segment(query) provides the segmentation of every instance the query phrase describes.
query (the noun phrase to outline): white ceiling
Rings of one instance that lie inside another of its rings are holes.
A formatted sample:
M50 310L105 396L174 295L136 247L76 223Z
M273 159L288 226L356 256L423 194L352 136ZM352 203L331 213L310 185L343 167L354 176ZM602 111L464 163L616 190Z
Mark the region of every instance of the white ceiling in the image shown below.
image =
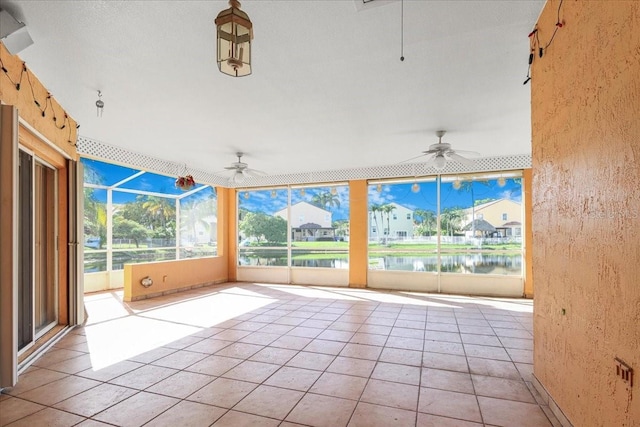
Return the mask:
M367 7L358 7L357 0L245 0L241 6L254 23L253 75L237 79L219 73L215 60L215 16L228 5L226 1L70 1L0 0L0 6L25 23L35 43L19 54L61 104L80 124L81 136L214 174L235 160L234 151L245 151L248 166L274 174L337 170L393 164L415 156L436 141L435 130L449 130L444 139L455 148L480 152L483 157L531 154L530 85L523 86L527 64L529 33L545 1L450 1L404 0L404 61L401 62L401 2L376 0ZM102 90L105 105L102 118L96 117L97 90Z

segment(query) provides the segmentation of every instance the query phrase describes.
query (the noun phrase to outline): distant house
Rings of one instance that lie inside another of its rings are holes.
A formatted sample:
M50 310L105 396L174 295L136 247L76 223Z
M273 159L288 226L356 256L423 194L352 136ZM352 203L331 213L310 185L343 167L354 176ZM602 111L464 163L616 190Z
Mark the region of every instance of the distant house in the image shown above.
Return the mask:
M332 212L306 202L299 202L291 206L291 216L290 220L291 232L291 237L293 241L301 241L332 240L335 236L335 229L332 225ZM272 214L282 218L286 221L288 217L287 207Z
M478 205L473 208L468 208L464 210L465 217L463 222L465 232L469 238L473 234L472 220L482 220L488 223L496 229L491 234L496 237L522 237L522 207L521 203L508 199L498 199ZM476 229L476 237L487 235L487 229L480 230ZM475 218L472 217L475 213Z
M369 210L368 214L369 218L369 239L372 240L387 237L395 239L404 239L413 237L414 219L414 210L393 202L389 204L395 208L389 215L389 220L387 223L387 213L375 212L377 219L377 225L374 216L374 212Z

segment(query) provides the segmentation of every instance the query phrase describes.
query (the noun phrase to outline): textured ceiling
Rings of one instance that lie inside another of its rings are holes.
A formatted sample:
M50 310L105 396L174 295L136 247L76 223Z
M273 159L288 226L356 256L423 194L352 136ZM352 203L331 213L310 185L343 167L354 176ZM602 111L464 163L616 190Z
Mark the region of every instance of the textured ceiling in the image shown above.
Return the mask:
M530 87L522 85L526 72L529 33L543 5L544 1L404 1L404 61L400 62L401 46L401 2L376 0L364 8L354 0L296 1L246 0L241 5L254 23L253 75L235 79L218 72L215 60L215 16L228 5L222 1L74 1L0 0L0 5L26 24L35 43L19 55L81 126L81 136L214 174L235 160L234 151L242 150L249 166L274 174L296 173L390 165L415 156L436 141L435 130L447 129L445 140L458 149L478 151L484 157L531 154ZM95 103L100 89L105 103L103 117L97 117Z

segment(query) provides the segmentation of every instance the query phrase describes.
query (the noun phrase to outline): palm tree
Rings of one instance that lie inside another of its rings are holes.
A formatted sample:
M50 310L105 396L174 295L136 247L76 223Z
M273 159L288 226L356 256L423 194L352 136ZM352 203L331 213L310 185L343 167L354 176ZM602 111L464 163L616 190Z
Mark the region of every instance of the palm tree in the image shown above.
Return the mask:
M373 214L374 221L376 226L376 235L378 242L380 236L378 223L377 216L377 212L381 212L381 205L375 204L370 205L370 210Z
M441 214L441 222L450 236L452 237L454 231L459 229L460 223L464 217L462 209L458 207L444 209Z
M391 204L386 204L382 206L381 205L380 211L381 209L382 214L386 214L387 218L387 227L385 235L386 235L386 239L384 240L387 240L390 234L390 216L392 212L397 208Z
M420 223L427 231L430 237L432 230L434 230L437 220L435 212L431 210L427 210L417 209L414 214L420 218Z
M340 208L340 200L337 194L331 194L331 192L322 192L314 195L311 201L311 204L328 210L332 207Z

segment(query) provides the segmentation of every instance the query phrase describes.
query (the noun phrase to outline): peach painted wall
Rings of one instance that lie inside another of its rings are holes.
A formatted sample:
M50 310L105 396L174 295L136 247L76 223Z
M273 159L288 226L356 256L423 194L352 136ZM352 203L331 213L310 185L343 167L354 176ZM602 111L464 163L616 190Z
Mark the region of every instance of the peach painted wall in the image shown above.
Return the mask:
M124 300L129 301L146 298L180 290L184 290L199 286L227 282L227 259L220 257L205 258L170 261L166 261L138 264L124 264ZM140 282L146 276L152 277L153 285L147 288L143 287Z
M532 71L533 217L533 271L536 299L534 315L534 374L574 426L640 426L640 232L640 1L564 1L560 15L565 22L543 58L535 58ZM546 44L555 28L558 0L549 0L539 20L539 39ZM614 357L620 357L636 370L634 389L615 376Z
M349 226L350 230L349 243L349 287L363 288L367 286L368 262L368 188L367 181L363 180L349 182L350 221Z

